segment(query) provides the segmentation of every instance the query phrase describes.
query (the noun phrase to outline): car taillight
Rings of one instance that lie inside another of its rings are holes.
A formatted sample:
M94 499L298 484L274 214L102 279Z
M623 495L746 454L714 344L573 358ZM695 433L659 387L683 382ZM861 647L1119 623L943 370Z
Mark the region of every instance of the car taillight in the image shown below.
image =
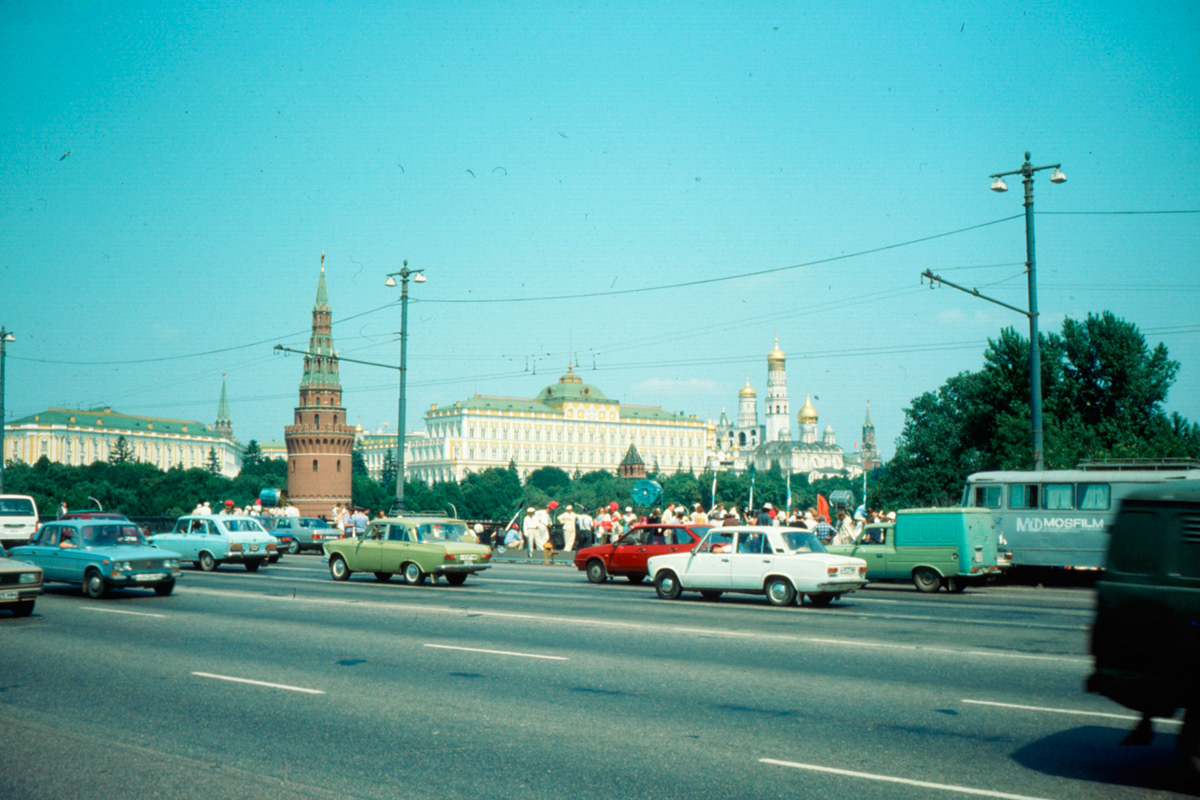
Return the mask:
M277 547L275 543L267 543L266 546L266 550L268 551L272 551L277 549Z
M454 555L450 553L446 553L444 556L444 560L451 561L455 559Z
M243 545L239 543L234 543L230 545L229 550L231 552L241 552L243 549Z
M858 567L858 570L860 577L865 577L868 567L865 565Z
M827 569L827 576L836 576L839 572L839 568L836 566L829 566Z
M320 541L323 539L323 535L318 533L314 533L311 538L315 541Z

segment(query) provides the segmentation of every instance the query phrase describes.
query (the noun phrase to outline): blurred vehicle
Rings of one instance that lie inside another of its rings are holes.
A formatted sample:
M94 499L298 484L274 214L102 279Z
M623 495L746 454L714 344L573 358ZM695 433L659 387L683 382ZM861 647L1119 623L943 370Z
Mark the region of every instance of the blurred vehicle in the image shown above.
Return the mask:
M650 557L689 550L697 546L710 526L645 524L634 526L614 543L597 544L577 550L574 557L575 566L586 573L588 580L593 583L603 583L611 575L625 575L631 583L641 583L649 573L647 562Z
M0 494L0 546L9 547L27 543L32 539L38 527L39 518L36 504L32 497L26 495Z
M854 544L825 546L829 553L863 558L868 564L867 580L872 581L911 581L920 592L936 592L943 587L952 592L961 592L970 584L978 585L1002 573L998 558L997 532L993 526L990 511L982 508L954 508L950 509L911 509L899 511L895 523L866 525Z
M1097 609L1091 640L1094 671L1085 684L1088 691L1103 695L1144 715L1128 742L1147 745L1153 736L1151 717L1172 717L1181 708L1185 710L1184 725L1178 740L1180 761L1188 779L1200 789L1200 687L1197 682L1200 666L1200 480L1186 480L1138 490L1124 497L1110 531L1107 562L1103 578L1096 583Z
M272 517L273 527L267 529L277 536L285 532L292 537L293 542L285 548L289 554L297 554L305 550L321 550L326 541L341 538L341 531L331 526L323 519L306 517Z
M110 588L151 588L160 596L170 595L181 567L179 553L148 545L137 525L127 520L97 520L59 520L43 524L34 542L10 550L12 556L40 567L45 581L79 584L90 598L101 598Z
M124 520L128 519L124 514L117 512L82 509L67 512L60 520L83 519L101 519Z
M230 515L188 515L179 518L172 531L151 537L151 543L157 547L166 547L179 552L183 561L190 561L200 570L213 571L226 562L243 564L247 571L253 572L259 569L277 549L276 539L268 533L254 517Z
M10 557L9 553L0 546L0 610L5 609L10 610L15 617L24 617L32 613L35 605L36 597L42 593L43 577L43 569L30 563Z
M698 591L707 599L715 599L725 592L764 594L772 605L787 606L799 601L807 594L811 603L822 606L867 584L867 564L863 559L830 554L812 533L800 529L762 526L732 526L710 529L699 545L688 551L652 557L647 563L658 594L663 599L678 599L683 591Z
M464 540L468 533L467 524L452 518L419 516L379 519L371 522L362 536L332 541L324 544L333 580L346 581L353 572L370 572L380 581L389 580L393 574L401 574L405 583L415 585L423 583L427 576L442 577L453 586L461 585L469 575L488 569L492 552L489 546Z

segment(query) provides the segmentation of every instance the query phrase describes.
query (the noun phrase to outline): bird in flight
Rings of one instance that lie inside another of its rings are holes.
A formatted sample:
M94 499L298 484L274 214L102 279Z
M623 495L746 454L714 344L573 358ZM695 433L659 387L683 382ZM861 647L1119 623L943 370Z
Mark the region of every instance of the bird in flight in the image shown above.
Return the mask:
M60 158L59 160L61 161L65 159L65 158L69 156L71 151L66 151Z

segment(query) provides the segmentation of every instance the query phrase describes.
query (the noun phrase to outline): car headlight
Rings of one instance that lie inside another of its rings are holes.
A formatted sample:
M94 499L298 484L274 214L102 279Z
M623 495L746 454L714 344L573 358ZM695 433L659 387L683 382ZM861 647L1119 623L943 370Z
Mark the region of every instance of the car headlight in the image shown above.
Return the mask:
M38 582L39 577L37 573L19 573L19 583L29 584Z
M123 571L128 569L128 565L122 562L114 562L112 565L112 570L114 573Z

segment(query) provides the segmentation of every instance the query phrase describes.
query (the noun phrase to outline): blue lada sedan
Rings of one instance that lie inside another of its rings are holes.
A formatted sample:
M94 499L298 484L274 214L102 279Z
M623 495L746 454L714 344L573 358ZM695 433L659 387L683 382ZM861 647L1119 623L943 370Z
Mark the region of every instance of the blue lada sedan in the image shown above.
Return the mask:
M111 588L152 588L159 597L171 594L180 571L180 554L148 545L137 525L128 520L110 519L75 519L50 522L43 525L30 543L10 550L13 557L41 567L46 581L80 584L88 597L100 598Z

